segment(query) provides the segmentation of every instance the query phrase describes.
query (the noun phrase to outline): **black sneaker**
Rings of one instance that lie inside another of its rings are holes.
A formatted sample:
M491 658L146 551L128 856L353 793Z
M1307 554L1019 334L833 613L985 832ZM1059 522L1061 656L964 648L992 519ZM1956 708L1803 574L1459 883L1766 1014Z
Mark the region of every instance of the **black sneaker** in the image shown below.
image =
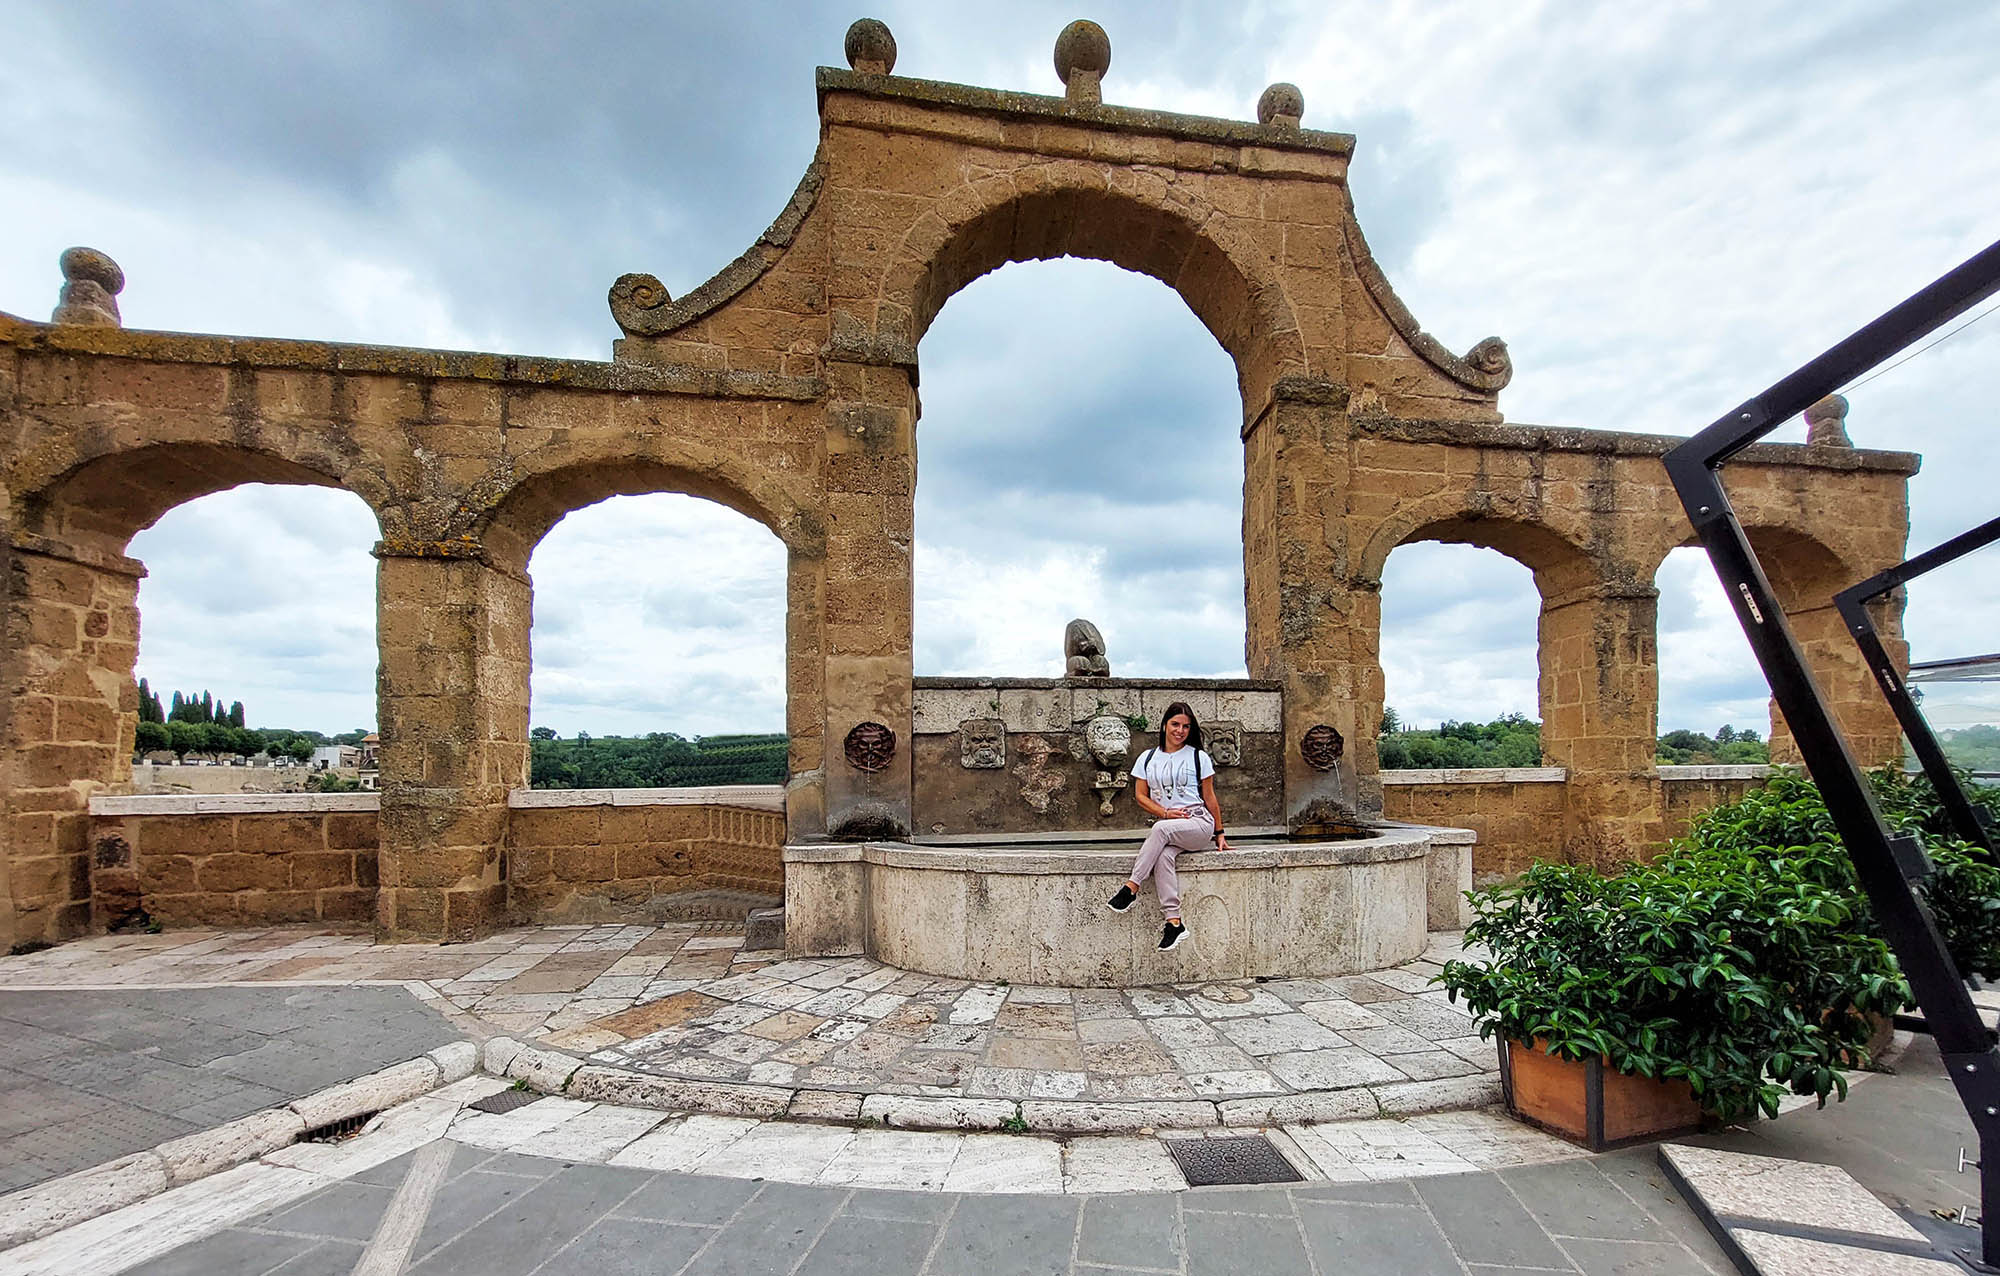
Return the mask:
M1158 946L1159 951L1168 951L1178 946L1185 938L1187 934L1186 927L1181 922L1170 921L1165 924Z
M1108 908L1116 912L1125 912L1132 906L1136 898L1136 894L1129 885L1122 885L1118 891L1107 903Z

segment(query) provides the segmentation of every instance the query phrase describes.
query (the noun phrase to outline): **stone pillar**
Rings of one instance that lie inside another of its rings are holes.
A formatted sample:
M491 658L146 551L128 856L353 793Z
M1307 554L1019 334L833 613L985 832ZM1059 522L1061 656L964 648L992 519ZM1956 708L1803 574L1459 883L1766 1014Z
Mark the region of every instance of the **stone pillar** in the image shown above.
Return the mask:
M138 695L133 678L138 636L137 586L145 570L136 560L17 533L8 556L6 605L4 756L0 756L4 797L4 842L8 903L1 915L4 946L71 939L90 926L89 796L108 785L129 782Z
M820 602L824 639L824 796L826 832L835 838L901 838L910 833L913 615L912 545L914 512L916 395L913 364L830 359L826 451L826 546Z
M388 941L470 937L503 921L506 910L504 852L509 790L528 784L529 580L481 561L477 545L397 542L394 552L378 544L378 703L381 739L380 882L377 906L378 931Z
M1649 586L1607 583L1544 598L1539 624L1542 749L1545 763L1569 769L1565 800L1564 850L1569 859L1607 869L1641 854L1659 820L1659 786L1653 770L1657 724L1657 590Z
M1900 506L1885 520L1889 532L1865 548L1849 550L1846 561L1805 535L1773 531L1753 533L1753 546L1815 681L1858 762L1866 768L1901 758L1901 730L1833 604L1834 594L1903 557L1903 531L1908 516ZM1870 609L1886 650L1901 669L1908 668L1908 648L1901 635L1905 592L1899 589ZM1772 701L1770 750L1773 761L1797 765L1802 760L1787 724Z
M1786 619L1820 691L1847 740L1852 755L1864 767L1873 767L1902 757L1902 740L1899 724L1830 599L1819 605L1808 605L1802 610L1787 609ZM1908 643L1902 639L1903 590L1871 608L1883 646L1899 669L1908 670ZM1770 702L1772 762L1798 766L1802 761L1796 742L1774 699Z
M1381 709L1381 677L1376 655L1380 596L1350 579L1344 503L1347 486L1347 389L1333 382L1300 377L1281 378L1269 405L1246 432L1245 510L1247 654L1252 677L1280 679L1284 684L1285 814L1290 828L1334 822L1354 813L1380 814L1380 795L1372 747Z
M827 828L825 727L827 722L825 692L827 667L822 638L825 561L823 553L806 554L793 547L788 556L786 630L786 704L789 779L786 792L787 841L823 836Z

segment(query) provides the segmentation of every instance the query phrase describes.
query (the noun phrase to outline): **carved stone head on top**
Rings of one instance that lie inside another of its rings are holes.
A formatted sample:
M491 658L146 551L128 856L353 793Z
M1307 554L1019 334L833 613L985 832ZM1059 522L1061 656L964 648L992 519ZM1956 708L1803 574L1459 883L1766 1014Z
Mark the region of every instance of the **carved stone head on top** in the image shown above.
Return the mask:
M1065 635L1066 677L1110 677L1110 671L1101 633L1093 623L1080 618L1073 620L1067 625Z

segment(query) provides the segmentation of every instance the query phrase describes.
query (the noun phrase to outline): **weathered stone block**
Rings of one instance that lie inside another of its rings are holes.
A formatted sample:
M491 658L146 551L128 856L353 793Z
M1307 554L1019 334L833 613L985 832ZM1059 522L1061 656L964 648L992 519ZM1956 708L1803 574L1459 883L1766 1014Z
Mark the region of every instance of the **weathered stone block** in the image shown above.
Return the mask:
M281 858L231 852L212 855L199 861L196 872L198 885L201 891L223 893L251 890L283 890L289 886L289 865Z
M371 812L332 812L324 816L326 848L334 850L365 850L373 852L377 845L377 816Z
M319 815L262 815L240 817L237 826L237 849L247 853L260 853L272 855L300 855L325 850L324 817Z

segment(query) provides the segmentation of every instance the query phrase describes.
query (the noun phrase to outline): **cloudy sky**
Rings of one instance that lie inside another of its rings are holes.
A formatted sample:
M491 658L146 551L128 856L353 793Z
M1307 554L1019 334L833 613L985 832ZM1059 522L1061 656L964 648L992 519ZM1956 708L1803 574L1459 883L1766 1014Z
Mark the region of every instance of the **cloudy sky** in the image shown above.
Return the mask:
M1356 133L1353 192L1374 251L1421 322L1455 351L1493 333L1509 340L1518 372L1500 402L1510 421L1687 434L2000 235L1999 8L1987 0L1477 4L1317 0L1241 5L1102 3L1088 11L1113 38L1109 102L1249 119L1264 85L1283 78L1304 89L1308 126ZM817 140L812 67L837 64L853 7L639 0L622 4L0 0L0 309L42 319L55 300L60 249L89 243L123 263L128 326L606 358L616 334L603 294L618 273L646 269L683 294L741 252L788 198ZM916 600L919 673L1055 673L1064 620L1097 620L1119 674L1243 673L1239 412L1231 363L1165 286L1091 262L1006 267L953 298L924 342ZM783 557L775 538L738 515L682 497L620 498L562 521L536 552L534 721L562 733L780 729ZM147 564L140 671L162 687L207 687L248 704L252 725L373 725L373 519L356 498L315 490L244 488L174 510L132 545ZM1534 710L1536 599L1526 570L1487 550L1411 545L1391 556L1383 598L1389 702L1414 723ZM1990 517L1998 315L1852 391L1855 441L1926 453L1913 489L1913 552ZM1699 554L1681 550L1661 571L1662 728L1765 725L1765 691ZM872 8L897 34L902 74L1058 94L1049 49L1074 6L891 3ZM1968 562L1913 590L1908 629L1918 660L2000 649L2000 572Z

